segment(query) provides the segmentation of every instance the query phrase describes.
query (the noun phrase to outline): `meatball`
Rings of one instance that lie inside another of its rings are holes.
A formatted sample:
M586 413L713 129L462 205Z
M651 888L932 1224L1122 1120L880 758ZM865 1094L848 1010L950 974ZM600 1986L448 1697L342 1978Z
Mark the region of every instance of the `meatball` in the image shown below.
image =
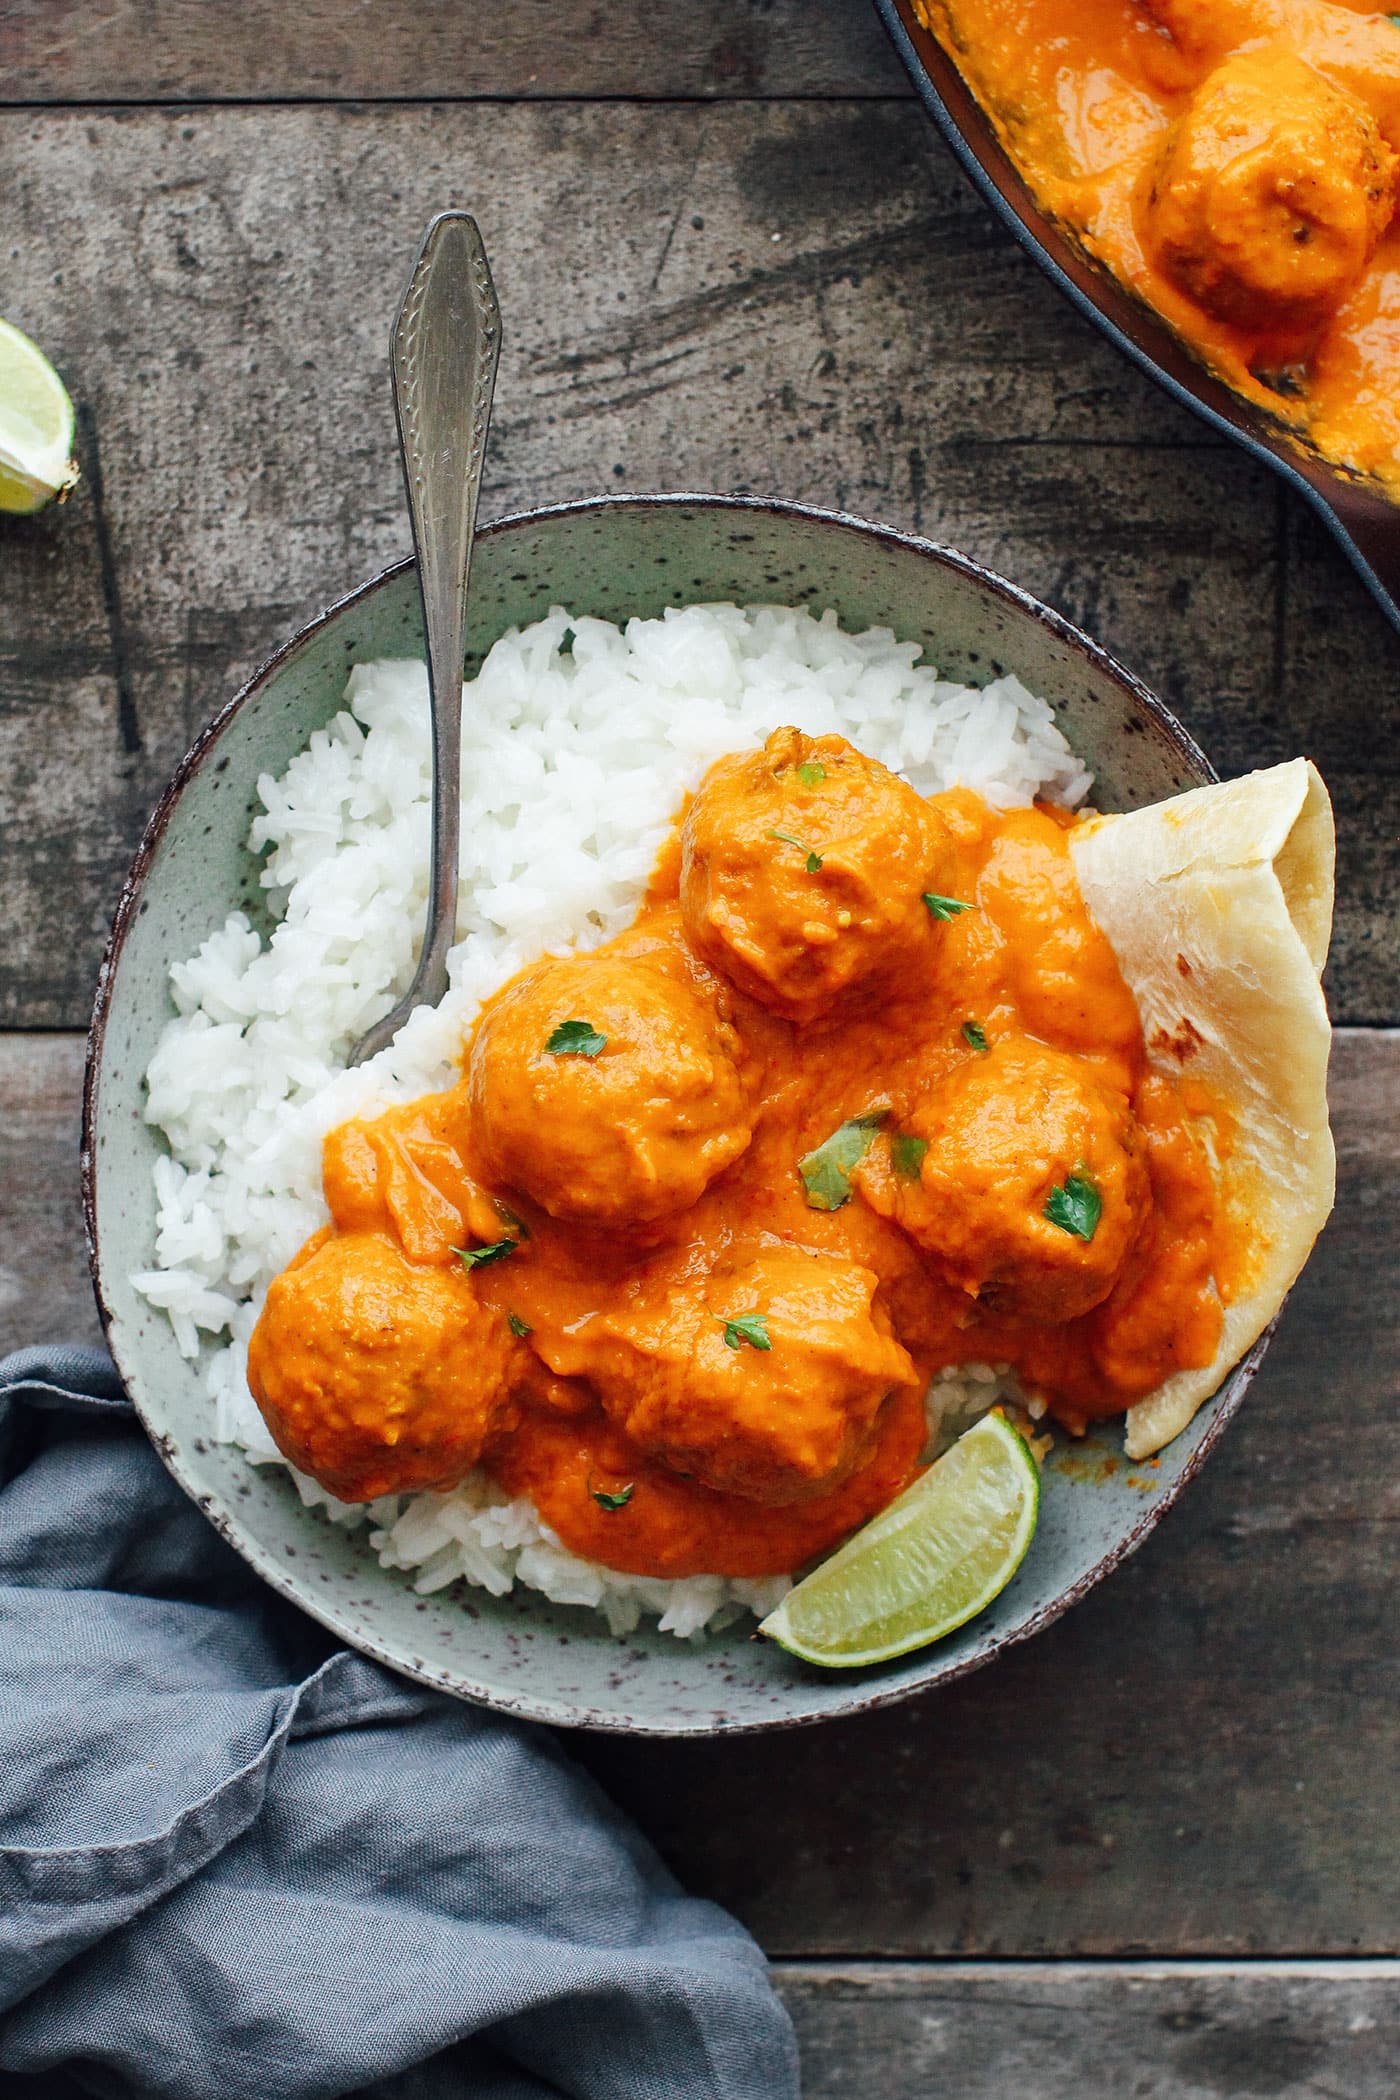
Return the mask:
M779 1507L830 1491L851 1471L869 1443L882 1404L892 1390L917 1383L911 1359L892 1335L872 1271L849 1260L782 1246L687 1281L673 1266L643 1283L631 1303L592 1319L545 1351L556 1369L587 1377L609 1415L648 1456L721 1492Z
M415 1267L378 1234L348 1233L314 1241L274 1280L248 1349L248 1382L278 1447L291 1462L343 1501L368 1501L385 1494L452 1487L475 1465L489 1436L515 1425L509 1366L516 1347L504 1319L478 1302L466 1274L456 1269Z
M936 940L936 929L922 895L946 893L950 843L938 814L906 782L835 735L811 738L790 727L773 733L761 750L721 761L708 774L687 815L682 834L681 904L688 932L697 949L744 991L783 1017L805 1022L826 1015L862 986L895 982L911 947Z
M866 1199L900 1225L952 1283L998 1312L1048 1323L1062 1323L1087 1312L1107 1297L1142 1225L1149 1203L1149 1183L1132 1115L1123 1094L1100 1087L1084 1062L1022 1038L1012 1038L965 1062L916 1102L881 1161L857 1169L857 1183Z
M1305 332L1319 328L1358 282L1394 207L1395 159L1365 105L1281 44L1248 48L1229 57L1203 82L1169 131L1154 173L1148 204L1149 238L1166 272L1209 313L1249 329Z
M710 1181L744 1151L752 1135L755 1075L723 1000L636 960L598 956L547 962L520 979L487 1011L473 1042L468 1069L468 1093L475 1137L487 1173L523 1191L557 1219L619 1227L649 1223L693 1205Z

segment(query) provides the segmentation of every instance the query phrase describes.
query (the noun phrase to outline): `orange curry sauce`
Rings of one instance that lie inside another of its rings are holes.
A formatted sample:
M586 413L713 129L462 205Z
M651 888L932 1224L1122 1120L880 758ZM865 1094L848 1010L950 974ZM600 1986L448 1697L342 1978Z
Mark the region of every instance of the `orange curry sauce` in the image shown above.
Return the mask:
M841 739L785 732L713 769L668 844L634 926L599 949L525 970L482 1011L454 1088L329 1133L323 1183L333 1220L274 1283L250 1351L250 1382L283 1452L346 1500L455 1483L479 1458L508 1492L527 1494L570 1549L618 1568L657 1576L788 1572L833 1545L910 1480L925 1440L922 1392L940 1366L1007 1362L1071 1429L1123 1409L1181 1367L1208 1364L1217 1346L1231 1251L1189 1081L1149 1070L1134 1001L1080 897L1066 840L1075 819L1048 806L998 813L968 789L927 800ZM1101 1206L1088 1238L1050 1216L1070 1181ZM863 1116L841 1161L810 1159L841 1126Z
M1176 331L1227 384L1286 423L1327 458L1400 489L1400 236L1394 222L1400 149L1400 29L1389 16L1331 0L916 0L918 11L960 68L1040 204Z

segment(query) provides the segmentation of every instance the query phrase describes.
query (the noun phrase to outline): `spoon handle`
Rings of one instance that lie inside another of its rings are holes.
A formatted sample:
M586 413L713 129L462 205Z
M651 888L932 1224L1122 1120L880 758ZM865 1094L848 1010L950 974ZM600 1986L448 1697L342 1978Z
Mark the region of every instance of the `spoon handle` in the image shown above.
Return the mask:
M470 215L454 210L436 216L426 232L391 338L391 370L427 642L433 745L432 847L428 918L418 965L407 994L356 1046L350 1061L357 1064L386 1046L415 1006L438 1003L447 988L446 958L455 936L459 857L461 718L466 598L480 488L500 343L500 312L480 232Z

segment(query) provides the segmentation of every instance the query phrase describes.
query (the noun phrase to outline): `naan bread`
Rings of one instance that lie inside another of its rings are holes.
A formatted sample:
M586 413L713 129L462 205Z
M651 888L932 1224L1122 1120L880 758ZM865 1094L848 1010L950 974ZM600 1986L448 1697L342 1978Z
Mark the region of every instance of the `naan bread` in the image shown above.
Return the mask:
M1234 1281L1217 1355L1208 1368L1178 1373L1127 1413L1126 1451L1131 1458L1149 1457L1179 1433L1278 1311L1331 1209L1336 1178L1325 1091L1331 1029L1318 980L1327 952L1333 901L1334 828L1329 798L1315 766L1301 759L1132 812L1091 818L1070 834L1071 851L1087 906L1114 948L1126 981L1135 993L1150 1058L1162 1069L1198 1079L1229 1113L1217 1147L1209 1115L1200 1124L1216 1155L1224 1203L1245 1228L1251 1252L1246 1273Z

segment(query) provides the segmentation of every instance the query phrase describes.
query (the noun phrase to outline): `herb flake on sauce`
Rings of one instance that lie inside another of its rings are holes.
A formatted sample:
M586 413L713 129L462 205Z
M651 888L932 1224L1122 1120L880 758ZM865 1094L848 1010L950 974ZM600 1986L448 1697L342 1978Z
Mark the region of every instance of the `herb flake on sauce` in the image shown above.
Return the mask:
M916 1181L919 1177L923 1160L927 1152L929 1141L907 1133L899 1133L891 1141L891 1160L895 1173L902 1178Z
M550 1035L545 1045L546 1053L555 1056L582 1056L590 1059L596 1057L606 1045L607 1037L593 1028L588 1020L570 1019L559 1024Z
M821 763L814 761L800 763L796 769L797 778L804 787L813 788L821 784L826 779L826 769Z
M805 1187L808 1206L821 1211L833 1211L843 1206L850 1198L850 1174L869 1150L876 1134L887 1118L889 1110L881 1108L847 1120L825 1141L799 1161L798 1168Z
M523 1339L527 1337L533 1332L533 1328L522 1317L512 1310L507 1310L507 1317L508 1326L512 1335L519 1339Z
M515 1239L503 1239L474 1249L452 1248L451 1252L456 1254L468 1271L504 1258L516 1250L518 1243Z
M770 830L765 833L766 837L791 846L805 854L805 869L809 874L819 872L823 864L822 856L803 841L791 835L775 830Z
M989 1045L985 1033L979 1024L973 1021L967 1021L962 1026L961 1032L964 1039L975 1052L987 1053Z
M590 1489L592 1499L603 1509L610 1512L615 1512L625 1507L635 1492L635 1483L629 1483L614 1493L600 1489Z
M1102 1214L1102 1198L1094 1183L1084 1176L1076 1174L1068 1177L1064 1183L1053 1186L1043 1210L1046 1219L1064 1231L1087 1242L1091 1241Z
M728 1318L720 1314L711 1315L724 1326L724 1342L731 1349L736 1351L744 1344L761 1351L771 1350L772 1343L767 1331L767 1316L759 1311Z
M967 902L932 893L922 893L922 899L933 918L939 921L946 921L972 908Z

